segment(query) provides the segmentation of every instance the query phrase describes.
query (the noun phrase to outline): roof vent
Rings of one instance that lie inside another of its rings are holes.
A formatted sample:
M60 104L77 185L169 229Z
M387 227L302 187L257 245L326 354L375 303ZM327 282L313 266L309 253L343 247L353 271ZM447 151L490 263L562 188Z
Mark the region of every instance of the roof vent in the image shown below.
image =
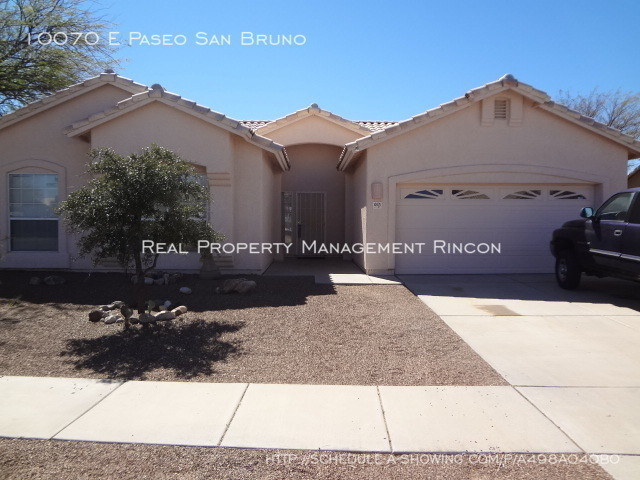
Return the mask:
M310 105L310 108L315 109L319 109L319 107L317 103L314 103Z
M163 86L157 83L153 83L155 84L151 85L151 90L154 90L165 91L164 87L161 87Z
M113 69L109 68L105 69L103 73L108 74L115 74L115 71Z
M507 119L509 112L509 103L507 99L496 99L494 103L494 119Z

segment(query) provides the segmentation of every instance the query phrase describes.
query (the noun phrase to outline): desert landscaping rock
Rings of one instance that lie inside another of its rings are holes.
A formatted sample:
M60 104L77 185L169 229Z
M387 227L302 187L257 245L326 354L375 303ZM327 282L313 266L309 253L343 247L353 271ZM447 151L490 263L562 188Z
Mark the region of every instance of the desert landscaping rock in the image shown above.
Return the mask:
M190 294L192 293L192 289L188 287L182 287L179 289L180 293L186 294Z
M120 273L66 273L67 282L80 288L25 288L32 272L0 271L0 300L6 300L22 295L19 306L0 301L0 318L14 318L20 322L0 322L0 375L108 378L134 380L353 385L504 385L505 381L422 302L402 286L376 285L351 286L315 284L313 277L246 277L257 283L257 289L249 295L213 295L211 281L185 275L194 293L188 297L188 313L146 332L137 324L125 335L120 324L96 328L87 322L88 313L99 305L118 299L135 303L134 290ZM149 296L169 298L176 287L154 286Z
M112 324L117 322L117 318L116 315L110 314L104 318L104 323L107 324Z
M179 306L170 311L173 313L177 316L187 313L188 310L186 306Z
M168 311L164 311L166 312L162 312L155 316L156 321L165 321L172 320L176 318L176 314L174 312Z
M89 314L89 321L93 322L97 322L101 320L103 318L103 314L104 312L100 309L95 309L97 310L92 310Z

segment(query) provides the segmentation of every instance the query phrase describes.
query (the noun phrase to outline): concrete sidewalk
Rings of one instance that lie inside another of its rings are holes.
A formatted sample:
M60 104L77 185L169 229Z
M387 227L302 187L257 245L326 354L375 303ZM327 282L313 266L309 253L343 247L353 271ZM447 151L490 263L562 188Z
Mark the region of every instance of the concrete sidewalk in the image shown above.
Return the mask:
M330 450L361 452L576 452L622 454L638 452L634 442L606 442L606 434L597 442L592 441L584 426L554 420L554 407L545 408L551 415L541 413L552 394L544 391L506 386L379 386L291 385L116 381L47 377L1 377L0 382L0 436L106 442L291 449ZM636 422L624 426L637 440L640 424ZM628 389L629 401L635 401L640 393L639 389ZM588 406L594 399L587 395L583 404Z

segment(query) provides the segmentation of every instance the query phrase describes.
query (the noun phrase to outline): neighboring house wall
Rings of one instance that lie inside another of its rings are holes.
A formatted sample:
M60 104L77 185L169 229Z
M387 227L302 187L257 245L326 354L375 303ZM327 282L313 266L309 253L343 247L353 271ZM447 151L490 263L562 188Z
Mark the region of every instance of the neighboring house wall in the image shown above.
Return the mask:
M398 183L428 181L442 183L509 183L582 183L595 185L594 205L598 205L612 193L626 187L625 182L628 153L625 148L551 114L533 107L531 102L512 92L507 92L500 95L509 99L512 105L524 102L520 126L511 126L507 120L496 120L489 126L482 126L482 103L477 103L409 132L373 146L367 149L366 185L381 181L385 187L384 208L373 210L369 193L366 209L367 217L364 229L367 242L393 242L395 235L395 192ZM385 254L369 254L365 261L367 272L388 273L394 270L394 256ZM492 102L494 98L490 97L483 102Z
M640 187L640 170L638 170L633 173L633 174L629 176L628 181L628 187L631 188L635 188Z
M0 246L3 250L1 268L37 268L43 266L50 268L68 268L72 266L71 257L76 253L75 240L67 234L63 221L59 222L59 252L9 252L9 219L5 201L8 197L8 174L13 173L57 173L59 180L58 192L59 200L65 199L68 193L86 182L85 170L88 159L89 144L78 138L69 138L62 132L66 126L91 114L108 108L120 100L129 97L130 93L110 84L105 84L86 93L43 111L0 130L0 206Z

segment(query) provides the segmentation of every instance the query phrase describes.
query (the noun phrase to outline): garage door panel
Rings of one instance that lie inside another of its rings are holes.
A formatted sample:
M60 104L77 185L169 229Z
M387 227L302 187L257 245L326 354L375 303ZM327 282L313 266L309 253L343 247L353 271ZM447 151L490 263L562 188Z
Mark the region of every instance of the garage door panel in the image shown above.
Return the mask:
M537 273L553 271L554 260L549 251L548 245L552 232L567 220L578 218L580 209L593 203L593 187L542 185L508 186L488 185L466 187L465 193L477 191L490 198L476 199L461 199L452 193L463 190L450 186L414 185L400 188L396 212L396 242L411 244L425 243L422 253L396 255L396 273ZM485 254L475 253L471 254L457 253L447 245L465 245L470 243L494 245L500 248L500 253ZM421 192L437 192L437 198L413 198ZM445 254L441 248L434 252L434 241L446 242Z

